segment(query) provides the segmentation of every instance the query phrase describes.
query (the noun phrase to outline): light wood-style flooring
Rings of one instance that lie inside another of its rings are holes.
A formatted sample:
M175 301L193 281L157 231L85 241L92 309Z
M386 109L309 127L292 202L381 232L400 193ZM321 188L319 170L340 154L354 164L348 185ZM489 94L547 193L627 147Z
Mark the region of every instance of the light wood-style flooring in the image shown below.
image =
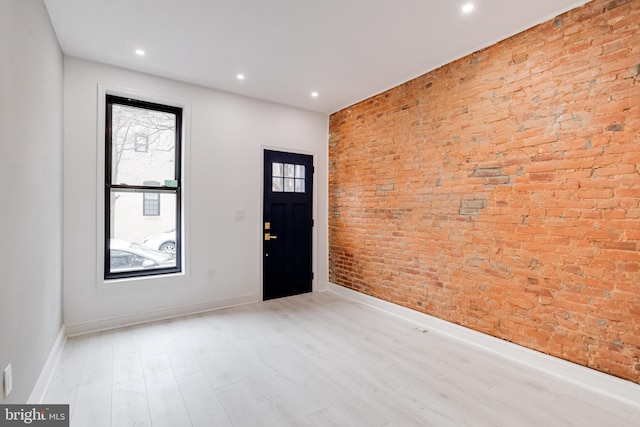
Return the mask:
M44 403L70 403L72 427L166 426L170 427L211 426L496 426L515 427L586 426L605 427L640 426L640 409L609 398L430 331L423 330L416 325L330 293L314 293L69 339Z

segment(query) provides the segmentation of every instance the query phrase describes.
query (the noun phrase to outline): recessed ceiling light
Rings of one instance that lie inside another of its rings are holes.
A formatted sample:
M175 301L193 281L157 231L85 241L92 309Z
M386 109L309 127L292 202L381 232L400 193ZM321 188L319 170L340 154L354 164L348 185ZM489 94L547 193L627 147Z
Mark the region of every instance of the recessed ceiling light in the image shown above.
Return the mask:
M468 3L462 6L462 12L466 14L467 14L473 11L475 7L473 3Z
M315 91L311 93L311 95L313 98L317 98L319 96L318 92L315 92Z
M138 49L134 52L139 56L143 56L145 55L145 51L141 49Z
M237 76L236 76L238 80L243 80L245 79L245 75L243 74L237 74Z

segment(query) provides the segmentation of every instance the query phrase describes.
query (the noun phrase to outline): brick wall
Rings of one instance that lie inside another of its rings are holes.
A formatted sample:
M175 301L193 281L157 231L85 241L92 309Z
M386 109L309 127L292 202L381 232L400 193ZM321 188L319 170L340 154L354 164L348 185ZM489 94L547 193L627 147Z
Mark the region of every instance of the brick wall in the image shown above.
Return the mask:
M330 280L337 284L636 382L640 382L640 0L596 0L525 32L336 113L330 117Z

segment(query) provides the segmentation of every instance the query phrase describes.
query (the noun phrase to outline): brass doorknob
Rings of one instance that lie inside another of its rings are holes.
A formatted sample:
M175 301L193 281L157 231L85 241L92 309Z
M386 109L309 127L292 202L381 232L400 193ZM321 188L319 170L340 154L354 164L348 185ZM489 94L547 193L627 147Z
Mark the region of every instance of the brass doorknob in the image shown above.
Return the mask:
M265 241L273 240L278 238L279 237L275 235L271 235L270 233L265 233L264 238Z

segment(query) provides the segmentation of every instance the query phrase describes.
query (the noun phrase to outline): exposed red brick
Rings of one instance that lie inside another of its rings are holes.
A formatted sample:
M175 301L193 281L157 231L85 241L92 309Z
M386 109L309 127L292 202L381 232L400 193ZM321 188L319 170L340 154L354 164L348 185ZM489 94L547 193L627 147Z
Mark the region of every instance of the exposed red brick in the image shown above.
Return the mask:
M329 159L329 214L330 280L334 283L632 381L640 382L640 107L640 0L595 0L561 16L336 113L330 116Z

